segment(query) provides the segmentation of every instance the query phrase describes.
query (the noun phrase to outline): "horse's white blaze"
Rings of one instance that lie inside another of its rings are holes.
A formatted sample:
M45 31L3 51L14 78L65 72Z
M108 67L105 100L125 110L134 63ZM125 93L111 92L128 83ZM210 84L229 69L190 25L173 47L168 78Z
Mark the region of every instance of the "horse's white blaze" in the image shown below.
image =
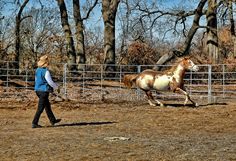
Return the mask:
M197 65L194 65L192 69L192 71L196 72L197 70L198 72L199 68Z
M168 90L169 88L170 78L172 77L165 75L161 75L163 76L157 76L154 82L153 87L154 89L159 90Z
M190 65L191 64L190 70L195 72L199 70L199 67L196 65L190 60L189 61Z

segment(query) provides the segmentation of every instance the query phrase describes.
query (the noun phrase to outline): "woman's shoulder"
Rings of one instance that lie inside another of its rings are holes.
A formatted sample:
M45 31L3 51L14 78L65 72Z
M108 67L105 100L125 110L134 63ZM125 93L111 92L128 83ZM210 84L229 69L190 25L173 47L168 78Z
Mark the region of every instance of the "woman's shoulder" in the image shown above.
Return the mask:
M36 73L43 73L46 74L44 73L49 72L47 68L43 68L39 67L36 69Z
M48 68L43 67L39 67L35 70L48 71Z

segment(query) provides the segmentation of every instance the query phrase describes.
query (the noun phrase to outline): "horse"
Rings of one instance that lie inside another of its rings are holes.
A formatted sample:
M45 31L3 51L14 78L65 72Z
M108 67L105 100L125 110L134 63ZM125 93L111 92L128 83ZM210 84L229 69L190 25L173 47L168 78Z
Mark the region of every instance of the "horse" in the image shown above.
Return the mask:
M192 104L196 107L199 105L196 103L191 99L184 86L184 78L186 71L193 71L195 72L199 70L199 67L193 63L193 62L190 58L186 57L185 57L176 65L178 66L174 66L169 70L163 72L150 69L145 70L142 72L138 74L130 74L124 75L123 81L124 85L130 88L134 85L143 90L146 94L148 99L148 103L152 106L157 106L151 101L154 101L161 106L164 106L164 104L158 100L153 98L151 90L162 91L172 91L172 92L181 94L185 95L185 99L184 104L185 106L189 100L193 103Z

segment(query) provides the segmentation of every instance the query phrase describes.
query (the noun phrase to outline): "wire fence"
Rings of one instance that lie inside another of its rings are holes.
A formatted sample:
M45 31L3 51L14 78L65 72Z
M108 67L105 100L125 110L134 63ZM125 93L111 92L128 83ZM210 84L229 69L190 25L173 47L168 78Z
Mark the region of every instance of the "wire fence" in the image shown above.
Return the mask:
M76 71L70 70L72 66L62 63L57 64L51 64L50 70L54 80L61 88L60 95L71 100L90 101L90 102L103 100L126 101L133 101L145 99L144 94L142 91L136 88L128 89L123 85L122 81L124 74L135 74L147 69L151 69L155 66L147 65L114 65L115 70L112 72L108 72L104 70L106 66L103 64L84 64L80 71ZM197 72L187 72L184 80L186 88L190 95L196 99L212 103L217 101L236 98L236 71L235 73L236 66L231 64L219 64L215 65L200 65L200 70ZM14 62L0 62L0 90L1 94L0 99L15 99L21 101L35 99L34 86L34 75L35 69L27 67L24 69L19 70L14 68ZM159 97L163 99L183 99L183 96L170 92L160 92L153 91L156 97ZM170 68L171 66L163 65L159 67L163 70Z

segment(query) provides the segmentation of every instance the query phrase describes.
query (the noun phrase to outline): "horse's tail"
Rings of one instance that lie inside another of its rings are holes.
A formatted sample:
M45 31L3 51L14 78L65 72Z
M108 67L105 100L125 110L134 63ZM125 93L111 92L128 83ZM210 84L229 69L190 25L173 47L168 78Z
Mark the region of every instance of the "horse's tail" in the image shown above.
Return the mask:
M128 87L129 88L130 88L134 85L132 84L135 84L136 79L138 75L139 74L127 74L125 75L124 76L123 81L124 85Z

